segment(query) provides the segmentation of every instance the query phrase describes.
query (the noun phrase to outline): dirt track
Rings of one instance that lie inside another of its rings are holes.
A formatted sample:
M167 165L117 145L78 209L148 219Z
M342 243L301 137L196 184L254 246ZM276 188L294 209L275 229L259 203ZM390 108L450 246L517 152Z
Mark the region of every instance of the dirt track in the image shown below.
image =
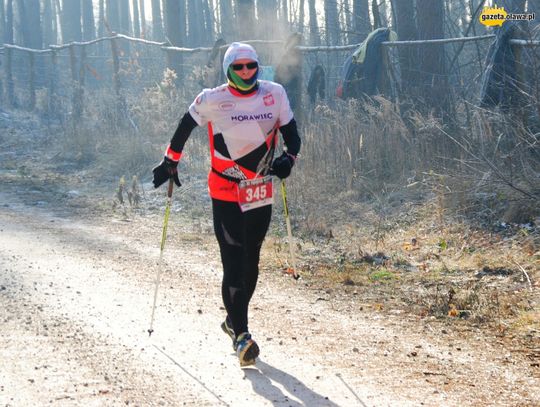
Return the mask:
M158 254L156 231L160 231L159 217L137 218L128 223L91 218L76 222L69 214L53 217L49 208L23 206L14 195L0 194L0 320L3 328L0 334L0 406L70 405L189 405L272 406L538 405L540 386L538 372L526 359L511 353L479 333L448 332L436 323L363 309L358 299L310 289L307 283L264 270L251 309L251 329L262 350L256 369L240 370L229 341L218 327L224 316L220 295L220 265L211 233L181 236L173 221L164 259L164 272L152 338L147 335Z

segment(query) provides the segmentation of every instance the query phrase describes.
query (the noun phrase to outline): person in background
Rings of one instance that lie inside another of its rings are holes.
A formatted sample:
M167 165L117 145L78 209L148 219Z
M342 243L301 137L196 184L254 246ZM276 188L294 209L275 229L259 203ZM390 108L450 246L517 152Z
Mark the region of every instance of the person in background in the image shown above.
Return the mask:
M186 141L196 126L208 126L211 161L211 167L208 177L208 188L212 203L214 231L219 245L223 270L221 294L227 314L221 328L231 338L241 366L253 365L260 351L248 328L248 308L258 280L260 251L270 223L273 198L272 174L282 179L290 175L301 146L301 142L286 92L282 86L274 82L259 80L259 58L254 48L248 44L235 42L231 44L224 55L223 69L228 82L212 89L205 89L198 95L182 118L167 148L162 162L153 169L153 184L157 188L171 178L180 186L177 169ZM274 153L278 140L278 132L282 135L286 150L274 160Z

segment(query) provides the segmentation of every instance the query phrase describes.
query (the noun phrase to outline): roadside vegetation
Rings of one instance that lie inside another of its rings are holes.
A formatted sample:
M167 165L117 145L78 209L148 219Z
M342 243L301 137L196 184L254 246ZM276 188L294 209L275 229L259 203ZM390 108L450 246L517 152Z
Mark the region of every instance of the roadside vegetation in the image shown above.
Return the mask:
M526 350L536 366L540 357L540 266L540 161L537 134L519 125L519 119L480 111L468 111L468 122L447 124L412 109L404 115L395 104L381 97L360 101L341 101L332 106L322 104L305 114L301 129L304 145L294 175L287 181L295 244L304 285L328 291L337 296L350 296L353 301L380 312L403 313L421 318L435 318L447 323L490 330ZM151 167L158 162L180 117L197 91L189 87L177 89L173 71L165 71L161 82L141 95L126 94L127 108L119 115L114 97L106 92L85 93L87 110L83 119L73 123L68 115L44 128L33 115L3 111L1 144L17 153L3 160L2 182L6 185L24 184L55 196L56 201L76 203L78 210L93 206L93 214L124 219L161 214L161 192L150 189ZM200 233L211 235L205 184L208 167L208 145L205 129L197 129L189 140L179 169L184 187L193 203L182 208ZM290 267L281 198L276 194L274 220L262 263L265 269L281 272ZM31 162L20 159L22 150L35 159Z

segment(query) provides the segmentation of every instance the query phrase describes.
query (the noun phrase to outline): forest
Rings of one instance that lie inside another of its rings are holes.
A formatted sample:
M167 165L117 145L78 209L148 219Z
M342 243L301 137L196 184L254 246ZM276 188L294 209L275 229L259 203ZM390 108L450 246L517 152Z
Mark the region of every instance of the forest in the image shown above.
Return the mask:
M280 80L286 87L297 117L314 117L304 122L306 138L312 134L311 123L326 135L338 133L344 142L334 147L323 170L327 176L356 184L366 182L365 173L378 182L400 182L437 162L444 170L469 173L470 167L487 183L491 180L514 191L518 199L533 200L538 199L536 134L538 126L538 101L537 45L534 39L538 20L510 22L495 28L481 24L480 16L489 1L321 1L210 1L90 1L3 1L0 8L0 36L5 40L2 49L2 104L38 112L44 117L60 119L63 124L83 116L90 118L100 106L87 106L86 100L101 100L104 106L114 89L118 115L131 123L131 130L153 139L152 130L144 128L148 117L139 119L133 99L151 104L155 84L164 96L173 85L175 97L193 98L199 87L212 87L224 81L219 61L228 43L234 40L254 41L260 50L267 78ZM506 9L534 16L536 1L506 1ZM364 39L369 46L366 61L358 63L359 47ZM324 140L309 145L325 151ZM333 118L344 115L350 120L340 124ZM163 111L150 114L159 122ZM492 142L496 150L486 156ZM338 167L331 156L342 162Z
M537 395L540 325L540 0L181 0L0 0L0 198L6 202L4 208L19 206L107 226L108 231L158 246L166 191L152 187L152 167L159 162L179 122L200 91L227 82L222 67L223 54L233 41L249 42L258 52L262 79L281 83L287 92L303 145L286 187L294 238L287 235L279 186L274 184L273 222L261 256L262 272L274 275L277 268L287 277L295 255L304 290L315 295L317 305L334 296L351 304L334 310L348 316L352 311L414 318L435 343L443 336L433 333L430 318L441 324L433 329L469 339L478 334L520 355L527 382L503 382L494 405L533 405ZM185 244L193 254L213 239L206 178L210 167L207 128L197 127L188 141L177 169L182 186L174 190L170 229L171 252ZM490 405L489 378L484 376L470 397L455 386L456 403L426 395L430 405ZM418 382L439 381L436 369L423 368ZM180 284L169 266L166 278L171 287ZM424 350L413 350L401 362L406 364ZM441 375L438 389L454 384ZM407 395L415 401L414 384Z

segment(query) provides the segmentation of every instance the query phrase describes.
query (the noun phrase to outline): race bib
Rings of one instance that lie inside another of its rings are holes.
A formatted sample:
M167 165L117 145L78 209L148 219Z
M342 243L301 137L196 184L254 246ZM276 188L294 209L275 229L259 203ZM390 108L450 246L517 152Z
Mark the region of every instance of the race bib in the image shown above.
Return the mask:
M272 176L267 176L265 177L248 180L242 180L238 185L238 190L239 204L242 212L244 212L260 207L272 204L273 202L273 191Z

